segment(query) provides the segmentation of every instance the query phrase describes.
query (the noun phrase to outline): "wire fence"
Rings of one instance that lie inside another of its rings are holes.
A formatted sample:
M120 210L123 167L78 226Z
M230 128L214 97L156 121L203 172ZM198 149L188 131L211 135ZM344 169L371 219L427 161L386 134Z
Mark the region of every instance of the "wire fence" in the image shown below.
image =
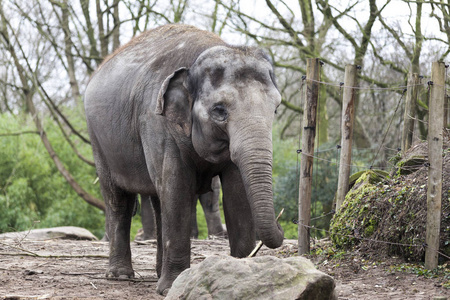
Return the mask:
M420 87L426 88L428 94L432 86L444 87L446 92L446 100L448 90L445 85L440 85L432 82L430 78L421 76L422 83L410 85L404 85L385 87L361 86L362 87L347 86L342 82L336 83L310 79L303 75L299 91L302 92L306 81L312 82L328 86L334 87L339 89L339 97L341 97L341 90L347 88L360 91L387 91L397 93L401 95L396 104L394 112L390 118L388 125L377 148L355 149L352 150L353 153L365 150L372 151L376 151L369 164L362 165L360 164L354 164L346 165L354 168L370 170L374 169L385 170L392 170L396 168L396 164L388 160L383 163L385 164L376 166L375 163L381 150L388 151L392 151L395 155L400 154L402 149L400 147L394 148L389 148L385 146L386 139L390 131L393 121L397 114L405 94L409 88ZM308 233L310 236L310 230L319 231L330 236L333 235L356 239L360 241L364 241L402 247L415 247L423 250L428 249L436 252L441 256L449 260L449 256L439 249L434 249L424 242L417 244L412 244L393 242L374 239L363 237L356 231L351 235L337 233L333 233L329 230L304 224L300 224L297 220L292 220L296 224L302 226L308 229ZM299 146L296 150L297 156L297 175L300 175L299 167L300 155L310 156L316 160L336 167L337 171L342 165L339 159L341 146L337 144L333 147L329 147L325 149L318 149L312 154L303 153L300 144L301 137L299 137ZM398 167L406 171L412 171L424 168L434 168L425 160L424 162ZM336 213L334 209L319 216L311 218L310 221L316 221L330 216ZM319 157L329 152L336 152L336 156L334 159ZM412 116L405 116L425 125L428 125L428 122ZM446 65L445 82L447 81L447 67ZM428 111L427 107L422 107L423 111ZM340 129L342 124L340 122ZM343 134L339 131L340 135Z
M447 259L450 260L450 256L448 256L441 251L442 250L432 248L424 242L420 244L411 244L392 242L373 239L361 237L357 232L355 234L351 235L335 233L332 233L331 231L324 229L318 228L304 224L300 224L297 220L293 220L293 223L304 227L308 229L309 230L313 230L326 232L329 236L335 235L344 237L349 238L353 238L362 241L367 241L389 245L395 246L406 247L420 247L424 249L427 248L438 253L438 254ZM318 218L326 217L325 216L333 213L334 215L334 211Z

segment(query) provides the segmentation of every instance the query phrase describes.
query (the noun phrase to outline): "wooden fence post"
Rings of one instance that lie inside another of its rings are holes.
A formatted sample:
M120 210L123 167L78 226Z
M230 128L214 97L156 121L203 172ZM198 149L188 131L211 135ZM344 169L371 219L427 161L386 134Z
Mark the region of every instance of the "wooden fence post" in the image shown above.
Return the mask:
M440 229L440 224L442 193L442 178L443 162L442 158L443 142L444 109L445 91L445 64L442 62L434 62L432 65L431 82L429 86L431 91L429 106L428 141L428 150L429 166L428 177L427 200L426 242L427 246L425 256L425 268L430 270L437 268L438 262L438 256Z
M299 197L298 201L299 209L298 238L298 254L304 254L309 253L310 249L309 234L309 228L302 225L310 226L311 200L313 161L315 133L317 112L317 105L319 92L320 66L320 62L318 58L311 58L307 60L306 79L307 81L303 96L305 100L303 116L303 124L301 166L299 184Z
M411 147L413 138L415 119L415 115L417 99L420 81L418 73L409 73L408 77L407 86L407 91L405 107L404 115L403 122L404 120L402 135L402 143L401 145L402 153L404 153Z
M356 81L357 67L356 65L346 65L345 70L343 100L342 108L341 141L341 150L339 170L338 185L336 196L336 211L338 211L344 201L346 193L348 192L351 162L352 141L354 117L355 93L354 86Z
M450 129L450 95L447 95L445 103L444 123L444 128L446 129Z

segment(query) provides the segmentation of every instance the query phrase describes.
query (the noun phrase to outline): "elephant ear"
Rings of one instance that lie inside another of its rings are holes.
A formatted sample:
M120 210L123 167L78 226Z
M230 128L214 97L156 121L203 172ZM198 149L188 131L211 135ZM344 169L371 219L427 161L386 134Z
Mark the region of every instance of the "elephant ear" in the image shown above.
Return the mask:
M178 130L181 130L185 135L189 136L191 131L191 99L186 84L188 69L183 67L177 70L166 78L163 82L158 94L156 106L155 110L155 114L165 116L170 122L174 123Z

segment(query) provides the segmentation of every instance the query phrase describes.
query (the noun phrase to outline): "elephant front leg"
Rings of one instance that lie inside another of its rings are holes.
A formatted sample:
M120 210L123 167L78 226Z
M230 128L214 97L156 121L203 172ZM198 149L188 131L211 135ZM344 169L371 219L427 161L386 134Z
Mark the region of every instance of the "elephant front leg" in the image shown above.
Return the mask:
M196 176L187 176L187 178L180 172L167 177L164 181L171 185L164 187L160 193L162 236L162 262L161 275L157 284L157 292L162 294L171 287L172 283L181 272L190 267L190 244L191 222L191 215L195 196L194 188L196 183L191 180Z
M227 169L222 172L220 179L222 184L224 213L231 251L231 255L235 257L245 257L249 255L254 248L256 243L256 234L251 209L247 198L244 184L241 178L241 174L236 166L232 163Z

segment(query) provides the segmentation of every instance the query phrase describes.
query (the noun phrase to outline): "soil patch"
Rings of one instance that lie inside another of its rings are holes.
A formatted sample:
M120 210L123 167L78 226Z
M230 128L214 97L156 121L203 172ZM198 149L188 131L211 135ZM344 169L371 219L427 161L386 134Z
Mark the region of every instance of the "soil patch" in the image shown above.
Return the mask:
M107 280L104 275L108 262L108 244L103 242L63 240L33 241L19 241L11 239L0 241L0 299L161 299L165 298L156 293L156 277L155 264L156 246L154 242L143 244L132 242L133 265L136 273L136 279L132 281L119 281ZM446 281L445 276L430 278L400 271L401 260L394 258L384 261L376 261L365 258L359 253L347 253L338 259L330 259L325 255L309 256L319 269L335 277L339 299L432 299L437 296L447 296L450 300L450 290L444 287ZM199 263L210 255L229 255L228 240L193 240L192 245L192 264ZM274 250L263 247L257 255L274 255L280 257L294 256L297 250L296 241L286 240L281 248Z

